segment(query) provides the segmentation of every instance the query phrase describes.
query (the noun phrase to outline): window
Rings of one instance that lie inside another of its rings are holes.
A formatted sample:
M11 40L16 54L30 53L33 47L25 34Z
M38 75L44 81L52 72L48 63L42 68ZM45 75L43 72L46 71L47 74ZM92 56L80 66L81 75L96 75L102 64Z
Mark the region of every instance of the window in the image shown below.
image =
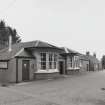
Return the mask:
M72 68L73 66L73 61L72 57L68 57L67 60L67 66L68 68Z
M58 55L54 54L54 69L56 69L56 68L57 56Z
M49 54L49 69L56 69L57 56L56 54L50 53Z
M80 67L82 67L83 63L83 61L81 59L78 65Z
M79 67L79 60L78 56L74 56L74 67Z
M71 56L70 61L70 67L74 66L73 65L73 60Z
M41 53L41 69L45 70L46 68L46 53Z
M68 58L68 65L67 63L68 68L75 68L79 67L79 60L78 56L72 56Z
M40 61L41 59L40 64L42 66L40 66L42 70L51 69L56 69L57 65L57 54L56 53L46 52L47 53L44 52L42 53L40 53L41 58Z
M73 65L73 60L71 56L69 59L69 67L71 67L72 69Z
M49 55L49 69L52 69L53 59L53 54L51 52Z

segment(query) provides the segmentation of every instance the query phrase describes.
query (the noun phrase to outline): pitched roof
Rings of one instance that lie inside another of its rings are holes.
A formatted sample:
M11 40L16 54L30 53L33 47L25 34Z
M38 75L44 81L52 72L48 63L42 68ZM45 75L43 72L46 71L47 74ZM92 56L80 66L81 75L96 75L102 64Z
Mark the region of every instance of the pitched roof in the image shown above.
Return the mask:
M60 48L64 51L61 53L66 54L80 54L78 52L73 50L66 47L62 47Z
M19 57L19 53L20 55L23 51L27 51L24 49L29 48L43 48L41 47L46 48L52 48L61 49L57 47L52 45L45 42L40 41L36 40L36 41L27 42L19 43L12 45L12 51L10 52L8 51L8 47L4 49L0 50L0 60L7 60L13 57L18 55ZM29 54L25 54L28 56L29 56ZM30 56L32 56L31 54Z
M84 60L88 61L89 60L88 56L84 55L85 54L80 54L79 56L80 60Z
M91 55L86 56L88 57L91 62L96 63L100 63L100 61L95 57Z
M79 56L81 60L88 60L94 63L100 63L100 61L95 57L91 55L80 54L80 56Z
M45 47L52 48L57 48L57 49L59 48L55 46L48 43L42 41L36 40L37 41L26 42L22 43L24 47L25 48L36 47L40 48L38 47L44 47L47 48Z

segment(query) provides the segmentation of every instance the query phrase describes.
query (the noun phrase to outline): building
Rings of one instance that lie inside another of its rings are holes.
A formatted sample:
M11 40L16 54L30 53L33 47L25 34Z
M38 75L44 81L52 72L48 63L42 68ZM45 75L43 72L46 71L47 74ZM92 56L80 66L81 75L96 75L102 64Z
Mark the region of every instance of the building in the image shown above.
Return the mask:
M11 51L9 51L9 48L6 48L0 51L0 72L1 80L4 80L10 82L18 82L32 80L36 79L40 79L48 77L52 77L57 76L63 72L64 71L59 71L59 62L60 54L62 51L63 50L57 47L52 45L45 42L39 41L34 41L30 42L20 43L12 45Z
M63 49L63 53L62 51L61 55L63 58L65 62L65 74L70 74L75 73L75 72L80 70L79 63L79 57L78 52L77 52L65 47L61 48Z
M88 52L86 52L86 57L88 57L89 61L89 71L94 71L101 70L102 69L101 62L97 59L96 54L90 55L90 53Z
M101 70L102 69L101 62L96 58L96 54L90 55L90 53L88 52L86 52L86 55L82 54L81 53L79 57L80 59L80 67L82 71L94 71Z
M45 42L36 40L36 41L29 42L19 43L12 45L10 45L9 49L8 47L1 50L0 51L0 81L12 82L16 82L16 83L24 81L28 81L37 79L52 78L58 77L62 75L66 75L75 73L81 71L92 71L99 70L100 66L100 63L98 59L94 56L89 55L89 53L86 55L81 54L68 48L64 47L61 48L50 44Z
M86 55L82 54L79 55L80 65L80 70L83 71L89 71L89 59Z

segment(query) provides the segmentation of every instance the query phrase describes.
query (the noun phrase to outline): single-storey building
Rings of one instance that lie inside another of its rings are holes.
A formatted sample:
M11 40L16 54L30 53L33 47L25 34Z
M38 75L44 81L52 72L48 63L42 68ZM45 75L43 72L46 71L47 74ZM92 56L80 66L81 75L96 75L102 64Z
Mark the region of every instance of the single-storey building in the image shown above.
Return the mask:
M103 69L102 68L101 63L97 58L95 53L92 55L91 56L89 52L86 52L86 57L88 57L89 61L89 71L95 71Z
M38 79L46 78L47 77L58 76L65 73L65 69L61 68L65 66L60 62L64 60L60 54L62 51L62 49L58 47L52 45L45 42L39 41L38 40L36 41L28 42L15 44L11 46L11 51L8 50L8 48L6 48L0 51L0 79L3 80L10 82L18 82L31 80Z
M79 55L80 65L80 70L83 71L89 71L89 59L86 55L82 54Z
M75 73L75 72L80 70L79 63L79 57L78 52L75 51L65 47L62 47L63 53L62 51L61 55L65 61L65 74L70 74Z

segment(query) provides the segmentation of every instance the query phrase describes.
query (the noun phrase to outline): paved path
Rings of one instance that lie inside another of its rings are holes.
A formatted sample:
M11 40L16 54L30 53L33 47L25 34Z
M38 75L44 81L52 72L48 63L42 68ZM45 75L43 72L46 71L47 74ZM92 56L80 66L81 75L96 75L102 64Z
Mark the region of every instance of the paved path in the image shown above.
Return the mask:
M101 71L99 72L91 72L83 75L73 76L68 77L64 79L50 80L37 81L26 83L21 83L17 85L6 87L0 87L0 105L105 105L105 90L104 92L105 84L105 71ZM102 87L103 89L103 90L101 89Z

